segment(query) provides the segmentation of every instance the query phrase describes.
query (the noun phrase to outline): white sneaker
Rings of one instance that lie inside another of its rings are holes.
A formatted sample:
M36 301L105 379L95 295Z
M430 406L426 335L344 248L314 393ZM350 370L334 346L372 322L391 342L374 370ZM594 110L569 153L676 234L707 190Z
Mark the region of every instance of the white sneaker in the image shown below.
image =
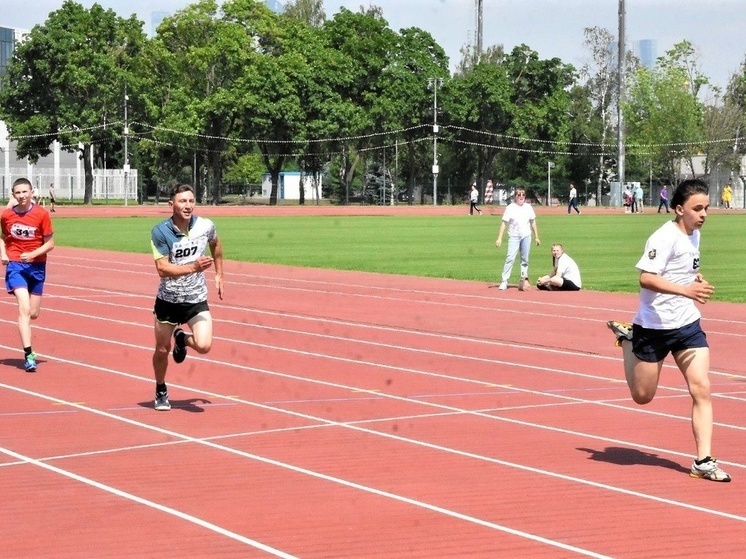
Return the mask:
M501 282L498 288L500 290L506 290L507 288L507 282L503 281L504 282Z

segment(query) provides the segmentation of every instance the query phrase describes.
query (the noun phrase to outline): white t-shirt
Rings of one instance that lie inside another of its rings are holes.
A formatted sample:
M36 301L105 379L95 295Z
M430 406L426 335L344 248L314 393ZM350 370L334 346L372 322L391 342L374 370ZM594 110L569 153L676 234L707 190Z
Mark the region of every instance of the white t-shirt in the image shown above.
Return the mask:
M577 197L577 191L575 187L572 187L569 194L569 199L571 200Z
M515 203L510 203L505 210L502 219L503 222L507 223L507 228L508 236L512 238L523 238L531 235L531 223L536 217L532 205L525 203L519 205Z
M570 256L565 253L563 253L558 260L556 264L557 272L562 278L570 281L579 288L582 287L581 282L581 278L579 268L574 260Z
M475 203L478 201L479 195L479 191L475 189L472 189L470 192L470 200Z
M653 233L646 242L644 254L636 265L638 270L653 273L680 285L689 285L694 281L699 270L700 256L699 246L700 238L700 231L695 229L691 235L687 235L672 221L668 221ZM692 299L678 295L659 293L643 288L640 292L640 307L632 322L646 328L657 329L675 329L688 325L700 318L701 314Z

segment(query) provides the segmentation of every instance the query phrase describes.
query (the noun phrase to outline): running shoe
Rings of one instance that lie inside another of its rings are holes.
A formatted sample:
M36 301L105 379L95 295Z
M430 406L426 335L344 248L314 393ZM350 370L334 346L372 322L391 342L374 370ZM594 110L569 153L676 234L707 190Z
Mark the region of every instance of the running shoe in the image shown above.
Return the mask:
M530 287L530 282L528 278L522 278L520 279L518 289L521 291L527 291Z
M704 462L699 464L695 461L692 465L690 472L690 477L705 479L720 482L731 482L731 477L718 466L716 458L707 457Z
M26 372L33 372L37 371L37 363L35 353L31 353L27 355L26 354L24 367Z
M187 352L185 342L185 334L182 328L178 327L173 331L174 343L174 348L172 352L173 358L175 363L181 363L185 360Z
M621 347L622 341L627 340L632 341L632 333L633 325L629 323L614 321L608 321L607 326L614 334L616 338L615 346Z
M499 286L498 289L501 290L507 290L508 285L507 282L503 281L502 281Z
M167 411L171 409L171 405L169 401L167 392L156 392L155 397L154 406L155 410L160 411Z

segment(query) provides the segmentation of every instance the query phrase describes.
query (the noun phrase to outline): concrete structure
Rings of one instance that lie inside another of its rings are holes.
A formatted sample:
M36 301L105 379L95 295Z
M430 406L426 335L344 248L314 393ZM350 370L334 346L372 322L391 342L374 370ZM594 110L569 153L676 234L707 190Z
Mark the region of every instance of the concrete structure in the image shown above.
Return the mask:
M301 172L280 172L277 196L277 200L300 200L300 194ZM304 189L304 199L307 201L315 201L321 197L322 185L321 177L318 178L318 198L314 184L313 177L309 175L304 175L303 187ZM272 185L270 174L267 173L262 176L262 197L266 198L270 197Z

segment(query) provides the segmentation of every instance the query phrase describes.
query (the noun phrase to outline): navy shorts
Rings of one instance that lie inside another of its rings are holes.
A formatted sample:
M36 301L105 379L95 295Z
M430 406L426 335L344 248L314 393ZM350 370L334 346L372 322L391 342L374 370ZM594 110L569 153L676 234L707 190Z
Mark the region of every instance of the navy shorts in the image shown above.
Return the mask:
M699 319L694 322L678 329L647 329L633 323L633 333L632 346L634 355L644 362L660 362L670 353L675 353L683 350L709 347L706 338L706 334L701 328Z
M6 281L6 289L8 293L12 293L16 288L27 288L30 294L42 296L46 273L46 262L36 262L28 263L15 261L11 261L7 263L5 279Z
M205 311L209 311L208 303L205 301L197 303L172 303L156 298L153 312L158 321L178 325L184 324L200 313Z

